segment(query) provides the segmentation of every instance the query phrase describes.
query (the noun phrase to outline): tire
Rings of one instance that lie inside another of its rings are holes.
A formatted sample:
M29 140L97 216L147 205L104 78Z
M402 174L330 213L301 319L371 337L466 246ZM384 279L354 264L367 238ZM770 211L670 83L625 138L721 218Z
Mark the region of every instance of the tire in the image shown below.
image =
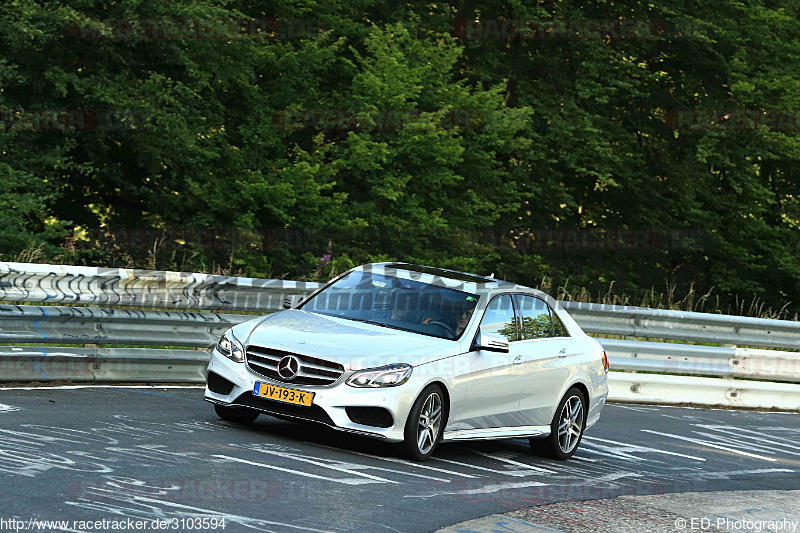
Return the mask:
M429 385L421 393L410 410L404 432L404 440L401 446L403 455L415 461L425 461L431 456L442 436L446 420L446 413L443 390L437 385Z
M584 394L578 387L571 387L559 403L550 426L551 432L548 437L541 439L529 439L532 452L538 455L559 460L569 459L577 450L585 430L588 403Z
M230 407L217 404L214 404L214 408L217 415L223 420L230 422L241 424L250 423L256 420L260 413L258 411L244 407Z

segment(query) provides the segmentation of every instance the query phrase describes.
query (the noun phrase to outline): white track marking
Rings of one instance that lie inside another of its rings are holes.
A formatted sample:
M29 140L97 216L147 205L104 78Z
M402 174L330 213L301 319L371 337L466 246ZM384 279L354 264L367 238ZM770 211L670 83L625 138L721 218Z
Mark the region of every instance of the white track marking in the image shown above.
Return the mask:
M643 412L652 411L656 411L660 408L656 406L640 405L636 405L636 406L628 404L614 404L614 408L625 409L635 411Z
M517 461L498 455L493 455L489 453L476 450L471 450L473 453L502 462L515 466L546 473L554 474L558 471L532 465L525 463Z
M294 453L256 448L242 448L262 453L273 455L289 459L307 463L353 475L360 476L382 482L391 483L399 483L399 482L360 472L358 470L364 468L368 469L373 468L380 470L380 467L373 467L333 460L312 458ZM442 482L446 480L436 479Z
M211 456L226 459L232 461L289 473L305 477L307 477L351 485L356 485L372 483L398 483L390 480L383 480L374 476L370 476L366 474L354 473L362 478L334 478L277 466L268 464L260 463L243 459L224 455L213 455Z
M772 462L778 461L776 459L763 456L719 445L714 443L699 439L684 436L644 429L640 431L690 442L704 446L717 449L745 456Z
M772 454L776 451L774 447L748 442L743 438L740 439L728 434L722 434L713 431L709 432L694 430L691 436L704 437L720 444L733 446L735 448L757 453L762 452Z
M144 449L136 447L135 448L115 447L108 447L104 449L112 456L116 456L119 458L132 459L149 464L153 462L169 463L174 464L182 464L186 462L185 458L164 457L155 456L151 450Z
M594 478L587 479L587 481L594 481L598 482L607 481L613 481L624 478L640 478L644 476L640 473L628 472L619 472L617 473L611 473L607 474Z
M499 470L461 462L442 458L432 457L431 460L443 462L458 465L466 468L479 470L493 473L494 474L506 475L514 477L520 477L538 474L542 474L542 472L529 469L523 470Z
M276 526L318 533L330 533L329 531L312 528L305 525L298 525L248 517L239 515L235 515L203 508L191 506L171 501L161 500L134 492L127 494L120 494L118 490L98 488L92 491L108 500L114 500L132 505L139 505L141 509L120 506L106 501L67 501L66 504L100 511L111 512L118 515L141 519L142 512L152 516L153 511L157 511L160 520L169 520L169 516L164 516L164 512L172 512L179 516L192 517L208 517L223 518L227 521L237 522L246 527L262 531L272 531L264 528L264 526Z
M16 407L4 404L0 404L0 413L8 412L12 412L20 410L18 407Z
M675 419L682 421L685 421L685 415L680 416L676 416L662 413L660 416L668 418Z
M419 478L446 483L451 483L450 479L415 473L407 472L400 470L392 469L379 466L336 461L337 464L353 470L374 470L406 476Z
M779 468L769 468L767 469L737 470L732 471L712 472L698 472L692 475L700 478L707 479L727 479L731 476L736 475L757 474L776 473L782 473L780 472L791 473L796 470Z
M424 499L432 497L447 495L460 495L489 494L503 490L524 488L535 487L548 486L548 484L534 481L516 482L502 483L491 485L486 485L473 489L468 489L453 491L448 491L438 492L421 495L405 495L404 498L420 498Z
M784 437L779 437L771 436L768 438L762 433L744 428L714 425L700 424L695 425L711 431L734 435L738 433L741 438L747 440L763 442L773 447L778 447L789 448L789 450L780 450L780 452L792 455L799 455L800 442L791 440ZM750 433L747 435L741 435L741 433ZM780 440L786 441L786 443L778 442Z
M406 476L420 478L445 483L451 483L450 479L408 472L382 467L367 465L363 465L351 463L341 463L349 465L349 467L355 470L363 469L364 470L376 470L380 472L386 472Z
M426 464L422 464L394 457L386 457L378 456L362 452L358 452L351 450L347 450L347 453L394 463L401 464L407 466L444 473L466 478L476 478L477 476L435 467ZM313 443L313 445L319 447L332 450L343 451L341 448L337 448L330 446Z
M655 453L676 456L701 461L705 461L705 458L688 455L639 445L594 437L590 437L584 436L583 440L589 443L597 442L608 443L624 447L629 451L633 453L637 452L642 453ZM605 448L612 449L606 446L595 445ZM619 452L627 455L625 452Z

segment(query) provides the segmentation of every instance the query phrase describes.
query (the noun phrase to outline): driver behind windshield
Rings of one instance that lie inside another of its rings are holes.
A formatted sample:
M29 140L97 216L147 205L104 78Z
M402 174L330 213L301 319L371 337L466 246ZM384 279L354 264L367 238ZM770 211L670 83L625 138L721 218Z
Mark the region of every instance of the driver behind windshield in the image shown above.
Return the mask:
M463 311L458 319L455 334L456 332L456 337L460 336L463 331L465 330L473 311L472 309L465 309Z
M439 303L429 306L433 309L422 309L418 311L418 295L406 293L396 295L390 316L390 320L411 324L416 324L433 327L438 326L445 326L449 333L453 333L453 338L459 337L465 329L472 314L473 308L467 308L461 304L453 302L448 302L440 307Z

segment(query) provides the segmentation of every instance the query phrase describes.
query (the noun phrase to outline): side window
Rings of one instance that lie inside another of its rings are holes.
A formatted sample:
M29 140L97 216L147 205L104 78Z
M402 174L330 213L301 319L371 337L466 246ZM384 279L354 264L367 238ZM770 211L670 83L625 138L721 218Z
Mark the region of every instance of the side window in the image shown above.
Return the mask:
M480 325L480 331L482 335L492 335L502 337L510 341L517 341L516 320L512 299L510 295L500 295L491 300L485 312Z
M552 319L553 320L554 334L557 337L570 337L570 335L563 323L559 318L556 313L551 311Z
M542 300L533 296L518 294L516 297L520 311L520 336L522 340L547 337L553 336L549 308L546 303Z

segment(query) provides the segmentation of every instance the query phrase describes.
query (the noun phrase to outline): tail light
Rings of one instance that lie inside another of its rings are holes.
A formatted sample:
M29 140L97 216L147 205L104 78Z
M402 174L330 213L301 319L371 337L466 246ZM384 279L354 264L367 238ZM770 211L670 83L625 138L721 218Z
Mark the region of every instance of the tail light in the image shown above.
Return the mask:
M602 360L605 373L609 373L609 363L606 352L604 350L603 353Z

